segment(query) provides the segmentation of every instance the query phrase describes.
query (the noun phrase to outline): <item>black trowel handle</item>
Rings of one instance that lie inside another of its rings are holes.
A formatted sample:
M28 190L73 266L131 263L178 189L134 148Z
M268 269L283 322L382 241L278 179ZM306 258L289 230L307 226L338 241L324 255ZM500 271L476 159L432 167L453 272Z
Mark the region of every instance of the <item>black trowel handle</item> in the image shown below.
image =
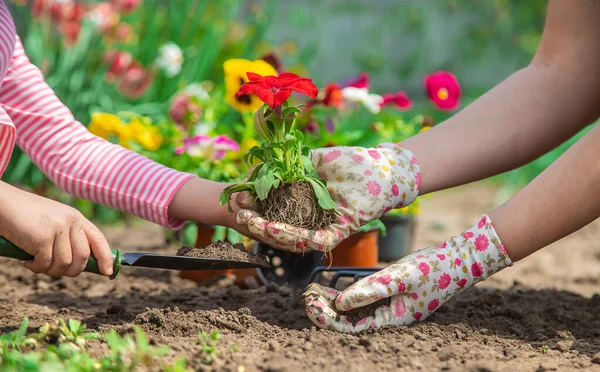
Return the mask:
M33 256L21 249L11 242L0 236L0 256L25 261L34 260ZM113 263L113 273L109 279L114 279L119 273L122 261L122 252L116 249L112 249ZM98 266L98 262L91 253L84 271L97 274L101 274Z

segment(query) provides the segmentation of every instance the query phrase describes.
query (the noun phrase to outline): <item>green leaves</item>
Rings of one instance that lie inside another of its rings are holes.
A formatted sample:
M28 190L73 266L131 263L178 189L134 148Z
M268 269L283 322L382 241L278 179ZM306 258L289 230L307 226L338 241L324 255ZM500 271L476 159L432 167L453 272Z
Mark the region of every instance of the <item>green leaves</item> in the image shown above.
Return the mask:
M311 184L315 193L320 207L325 210L330 210L335 209L335 204L328 191L325 185L319 180L312 178L306 178Z
M275 182L275 178L273 174L274 170L270 168L266 168L259 175L256 180L255 184L255 188L256 194L260 200L265 200L268 196L269 192L273 186L274 182Z

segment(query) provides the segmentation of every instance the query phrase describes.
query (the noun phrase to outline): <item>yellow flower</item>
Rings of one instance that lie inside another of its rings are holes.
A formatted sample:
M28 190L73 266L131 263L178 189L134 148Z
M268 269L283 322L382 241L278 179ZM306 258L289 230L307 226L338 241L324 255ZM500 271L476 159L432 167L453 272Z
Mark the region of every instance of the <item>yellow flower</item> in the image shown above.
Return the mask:
M263 103L255 95L234 97L244 83L249 81L246 74L248 72L252 72L264 76L277 76L276 70L269 64L262 60L258 60L252 61L244 59L231 59L224 62L223 66L225 75L226 93L226 102L240 112L255 112Z
M91 114L92 120L88 126L88 130L93 134L97 136L102 138L107 139L112 135L118 134L121 122L118 116L112 114L95 112Z
M156 150L163 144L163 137L158 133L157 128L147 124L145 124L138 118L134 118L131 122L125 125L121 125L118 131L120 145L126 148L130 148L131 141L135 141L144 149L152 151Z

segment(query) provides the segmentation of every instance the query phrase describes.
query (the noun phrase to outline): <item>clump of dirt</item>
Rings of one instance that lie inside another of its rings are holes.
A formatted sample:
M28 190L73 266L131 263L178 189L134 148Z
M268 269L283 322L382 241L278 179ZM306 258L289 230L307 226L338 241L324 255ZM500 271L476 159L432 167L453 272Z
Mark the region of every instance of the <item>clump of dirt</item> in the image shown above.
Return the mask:
M267 257L261 254L255 254L246 250L242 243L230 244L232 243L221 241L216 241L203 248L200 248L188 246L183 246L175 253L179 256L202 258L210 258L228 260L232 260L242 262L255 263L264 266L268 266L269 264Z
M295 182L291 184L282 184L277 188L271 189L266 200L259 201L259 211L267 220L281 222L296 226L313 230L321 230L335 222L335 215L333 211L329 210L323 210L319 205L313 189L310 183L306 182Z
M369 316L373 316L378 308L385 306L389 306L391 303L391 298L386 298L375 302L369 305L357 308L352 310L346 311L338 311L339 316L345 316L348 321L355 325L361 320Z

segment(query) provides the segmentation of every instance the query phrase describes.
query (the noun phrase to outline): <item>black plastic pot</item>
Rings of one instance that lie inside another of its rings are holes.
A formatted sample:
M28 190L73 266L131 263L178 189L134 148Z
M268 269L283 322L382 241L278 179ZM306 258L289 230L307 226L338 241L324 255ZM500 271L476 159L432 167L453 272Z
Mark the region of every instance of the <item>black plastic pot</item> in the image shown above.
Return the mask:
M413 217L399 216L382 216L380 219L386 228L386 236L381 236L379 239L379 260L384 262L395 261L411 253L412 253L412 247L415 231L415 220Z

